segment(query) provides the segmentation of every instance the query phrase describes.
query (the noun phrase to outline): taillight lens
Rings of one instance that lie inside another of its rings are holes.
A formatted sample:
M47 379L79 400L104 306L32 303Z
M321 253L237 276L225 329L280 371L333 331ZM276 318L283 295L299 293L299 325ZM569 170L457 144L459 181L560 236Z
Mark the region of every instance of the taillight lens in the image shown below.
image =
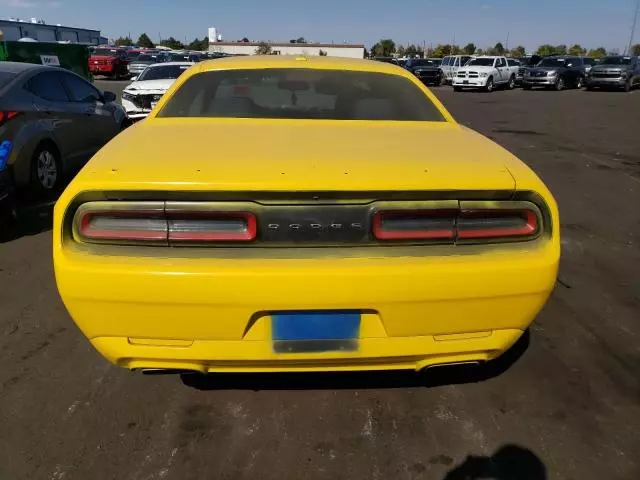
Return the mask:
M529 237L534 236L538 233L539 227L538 217L535 211L526 209L521 210L478 210L462 211L458 219L457 224L458 238L463 239L481 239L500 238Z
M235 242L247 242L255 239L257 231L257 222L254 214L246 212L172 212L168 221L168 238L170 243L177 242L186 242L190 243L230 241Z
M451 239L455 238L455 223L456 211L446 210L411 210L407 211L381 211L376 213L373 218L373 236L379 240L418 240Z
M540 209L528 202L490 202L486 204L482 202L460 202L460 208L455 210L450 209L430 210L385 210L376 212L373 218L372 235L378 241L447 240L458 242L475 241L518 241L535 239L542 229Z
M247 212L219 211L194 211L180 209L166 210L164 202L89 202L81 206L74 215L73 226L74 235L78 241L90 243L115 244L154 244L167 246L186 244L204 244L220 242L250 242L256 238L257 222L255 214Z
M20 115L20 112L16 111L0 111L0 125L1 125Z

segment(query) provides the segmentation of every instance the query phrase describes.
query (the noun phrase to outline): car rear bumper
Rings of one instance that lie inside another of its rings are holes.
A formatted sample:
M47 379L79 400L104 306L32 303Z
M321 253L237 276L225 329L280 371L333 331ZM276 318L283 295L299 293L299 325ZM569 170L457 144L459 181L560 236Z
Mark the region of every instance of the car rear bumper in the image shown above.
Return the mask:
M355 251L333 256L330 250L318 249L317 257L308 257L310 249L280 251L279 258L260 258L231 251L227 257L190 256L186 249L183 258L176 257L176 250L147 248L144 256L130 257L103 252L98 256L77 246L54 248L54 264L59 291L71 316L96 348L113 363L128 368L156 368L219 371L351 370L423 368L430 365L491 360L509 348L529 325L545 303L556 281L560 246L554 240L497 249L475 246L454 254L443 247L442 255L424 257L402 256L402 250ZM281 353L274 351L271 333L271 315L274 311L353 310L361 312L361 323L356 350L315 353ZM128 246L121 252L132 252Z

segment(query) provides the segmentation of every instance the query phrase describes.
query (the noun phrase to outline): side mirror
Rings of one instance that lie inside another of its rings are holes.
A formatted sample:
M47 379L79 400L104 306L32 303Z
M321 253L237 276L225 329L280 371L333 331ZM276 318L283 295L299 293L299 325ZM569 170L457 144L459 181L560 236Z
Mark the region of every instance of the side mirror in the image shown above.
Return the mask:
M115 102L117 99L117 97L115 93L109 91L105 91L103 94L103 101L104 103L108 103Z

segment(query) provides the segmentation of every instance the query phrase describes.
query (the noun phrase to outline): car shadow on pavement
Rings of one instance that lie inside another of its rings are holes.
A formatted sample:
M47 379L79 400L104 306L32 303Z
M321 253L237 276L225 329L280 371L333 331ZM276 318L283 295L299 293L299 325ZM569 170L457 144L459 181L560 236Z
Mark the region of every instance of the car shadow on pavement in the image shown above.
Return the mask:
M512 443L501 447L492 456L476 456L470 455L459 465L455 467L446 474L443 480L467 480L482 479L505 480L547 480L547 470L543 461L527 448Z
M30 203L24 204L20 203L18 206L18 215L16 219L4 220L0 219L0 244L15 240L25 236L35 235L52 229L53 221L53 208L56 201L49 201L47 202Z
M295 373L279 373L209 374L187 373L180 375L184 385L201 391L216 390L302 390L371 389L414 388L428 388L440 386L481 382L499 376L508 370L526 351L530 342L530 334L528 329L514 345L498 359L482 365L466 365L448 366L428 369L422 372L404 371L341 372Z

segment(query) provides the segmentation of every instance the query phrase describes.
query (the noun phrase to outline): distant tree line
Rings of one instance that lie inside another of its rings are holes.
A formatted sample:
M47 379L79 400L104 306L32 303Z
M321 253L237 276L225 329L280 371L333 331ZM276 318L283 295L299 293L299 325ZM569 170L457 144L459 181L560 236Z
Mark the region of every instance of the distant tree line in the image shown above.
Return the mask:
M419 45L412 44L406 45L398 45L391 39L382 39L371 47L370 56L389 57L395 55L413 57L443 57L449 55L503 55L516 58L524 57L527 53L525 47L520 45L508 50L499 41L494 47L480 48L473 43L469 43L463 47L450 44L439 44L435 47L424 48ZM554 55L565 55L586 56L598 58L608 55L619 55L620 53L618 49L607 50L603 47L593 48L588 50L579 44L568 46L563 44L559 45L543 44L533 53L543 56ZM640 43L632 46L631 54L640 56Z
M203 37L202 39L196 38L191 42L186 44L172 37L159 41L159 45L176 50L185 50L183 49L198 51L208 50L209 45L209 41L207 37ZM135 42L129 37L119 37L114 42L116 46L132 46L136 45L142 48L153 48L156 46L154 43L146 33L142 33L139 37L137 42Z

